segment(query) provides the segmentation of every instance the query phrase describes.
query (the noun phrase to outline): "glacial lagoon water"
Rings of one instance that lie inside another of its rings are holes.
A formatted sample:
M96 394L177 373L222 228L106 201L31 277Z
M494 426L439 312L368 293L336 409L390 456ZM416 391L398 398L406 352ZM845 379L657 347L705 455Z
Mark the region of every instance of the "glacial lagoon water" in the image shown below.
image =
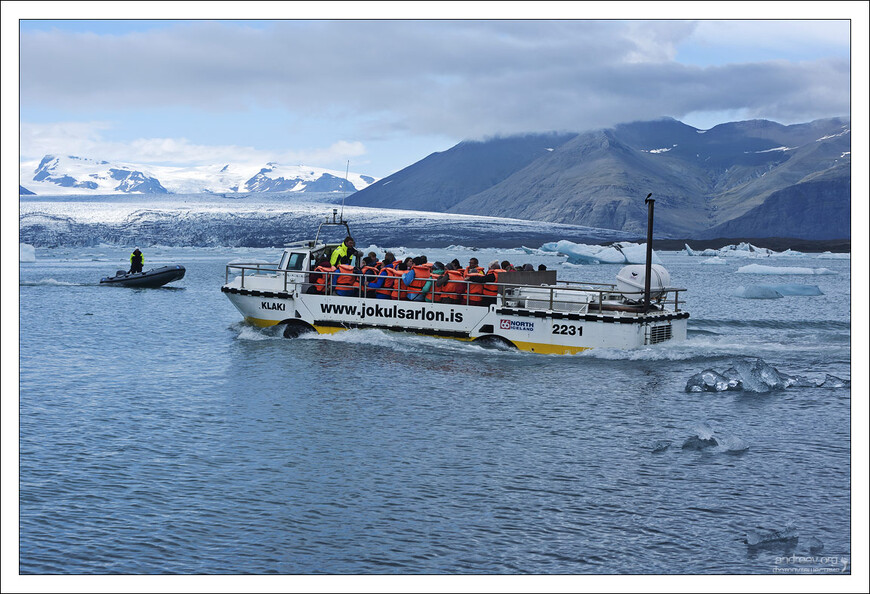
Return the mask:
M293 339L245 325L221 291L227 261L275 261L276 249L146 248L146 268L178 262L188 269L184 280L158 290L98 286L99 278L125 267L130 248L36 248L36 261L20 263L19 490L19 571L24 574L772 574L811 566L825 572L829 559L851 559L851 388L818 386L829 375L851 379L850 260L804 257L759 261L729 258L719 266L701 266L702 258L660 252L674 284L688 288L689 341L631 351L593 351L577 356L550 356L486 349L456 341L367 330ZM803 386L767 393L686 393L687 378L707 368L721 370L744 357L759 357L781 372L806 379ZM574 266L557 255L449 248L423 251L432 259L503 258L555 267L562 279L613 282L619 265ZM765 299L736 298L733 289L754 284L814 284L822 294ZM830 269L832 275L735 274L740 265L752 264Z

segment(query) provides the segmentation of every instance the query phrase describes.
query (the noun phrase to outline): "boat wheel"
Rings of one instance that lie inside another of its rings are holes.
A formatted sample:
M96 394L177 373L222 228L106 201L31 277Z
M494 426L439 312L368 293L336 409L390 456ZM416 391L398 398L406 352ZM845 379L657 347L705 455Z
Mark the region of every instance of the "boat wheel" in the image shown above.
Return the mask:
M285 325L283 336L286 338L295 338L301 335L317 331L309 324L300 320L290 320Z
M478 338L473 341L476 344L488 348L493 348L499 350L518 350L515 344L509 340L497 335L486 335Z

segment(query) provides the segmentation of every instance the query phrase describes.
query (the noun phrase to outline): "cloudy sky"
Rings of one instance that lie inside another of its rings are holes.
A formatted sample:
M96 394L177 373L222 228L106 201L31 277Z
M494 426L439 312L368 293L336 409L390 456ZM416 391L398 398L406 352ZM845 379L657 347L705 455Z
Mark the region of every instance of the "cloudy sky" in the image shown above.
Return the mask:
M383 177L462 140L526 132L583 131L630 121L670 116L703 130L725 121L764 118L787 124L850 114L850 13L838 20L602 20L583 20L584 12L542 3L549 10L520 12L511 20L449 20L361 20L360 13L347 20L39 20L41 3L21 3L32 8L19 14L19 157L26 162L53 153L138 163L191 165L229 162L303 164L342 170L349 159L352 171ZM318 6L304 17L332 17L329 4ZM624 16L618 8L632 3L607 5L612 16ZM662 3L640 3L648 11ZM838 17L834 7L825 16ZM527 20L543 15L550 20Z

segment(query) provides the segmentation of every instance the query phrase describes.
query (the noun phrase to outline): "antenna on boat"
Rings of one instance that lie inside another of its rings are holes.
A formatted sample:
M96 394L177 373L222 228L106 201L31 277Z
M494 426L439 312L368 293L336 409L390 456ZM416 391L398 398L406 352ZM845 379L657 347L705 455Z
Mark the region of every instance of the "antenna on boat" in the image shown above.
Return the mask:
M343 221L343 209L346 196L346 194L342 197L341 214L340 220ZM346 181L345 189L346 189L348 180L349 168L349 159L347 162L345 181Z
M648 312L650 308L650 294L651 274L652 252L653 230L654 205L655 200L651 199L652 193L648 193L644 203L648 205L648 219L647 236L646 255L645 270L644 293L644 313Z

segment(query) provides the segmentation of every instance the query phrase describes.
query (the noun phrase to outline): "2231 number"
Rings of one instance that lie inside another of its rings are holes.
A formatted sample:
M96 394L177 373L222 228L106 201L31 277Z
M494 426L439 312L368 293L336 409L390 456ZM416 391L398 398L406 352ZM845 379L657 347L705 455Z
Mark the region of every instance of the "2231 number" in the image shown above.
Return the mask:
M566 335L575 336L575 335L580 336L582 335L582 327L575 326L571 325L561 324L554 324L553 327L552 334Z

